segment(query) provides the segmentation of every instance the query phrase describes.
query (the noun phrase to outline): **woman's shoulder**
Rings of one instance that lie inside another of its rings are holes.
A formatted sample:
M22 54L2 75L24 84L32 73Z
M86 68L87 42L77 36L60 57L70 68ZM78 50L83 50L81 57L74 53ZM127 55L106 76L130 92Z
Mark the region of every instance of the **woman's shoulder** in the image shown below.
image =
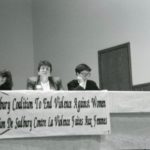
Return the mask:
M55 82L61 81L61 78L57 76L54 76L50 78L54 79L52 80Z
M29 77L28 80L29 81L33 82L37 82L38 78L37 76L31 76L33 77Z

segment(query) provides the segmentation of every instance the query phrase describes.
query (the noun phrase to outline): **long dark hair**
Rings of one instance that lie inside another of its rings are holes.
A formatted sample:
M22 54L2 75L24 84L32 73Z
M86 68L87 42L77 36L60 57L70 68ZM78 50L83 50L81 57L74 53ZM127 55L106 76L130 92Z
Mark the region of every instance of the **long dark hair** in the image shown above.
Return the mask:
M6 79L6 81L0 86L0 90L12 90L13 84L12 76L10 71L5 69L4 69L0 71L0 76L7 78Z

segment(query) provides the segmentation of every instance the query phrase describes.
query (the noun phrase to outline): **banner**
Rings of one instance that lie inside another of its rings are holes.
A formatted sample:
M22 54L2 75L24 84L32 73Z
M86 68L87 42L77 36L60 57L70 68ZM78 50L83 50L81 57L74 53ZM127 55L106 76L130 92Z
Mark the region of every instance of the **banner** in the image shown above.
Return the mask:
M108 91L55 91L51 92L37 91L0 91L0 138L8 138L31 137L56 136L79 135L93 135L110 134L110 121L108 101Z

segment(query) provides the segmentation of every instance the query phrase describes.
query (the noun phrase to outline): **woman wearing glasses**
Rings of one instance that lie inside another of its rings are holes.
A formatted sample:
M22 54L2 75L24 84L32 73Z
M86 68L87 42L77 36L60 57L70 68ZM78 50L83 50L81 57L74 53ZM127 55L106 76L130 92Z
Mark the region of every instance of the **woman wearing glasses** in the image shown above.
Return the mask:
M71 81L67 84L68 88L68 90L99 90L99 89L97 85L94 81L88 79L90 76L91 69L88 65L84 64L80 64L76 66L75 71L77 79L75 79Z

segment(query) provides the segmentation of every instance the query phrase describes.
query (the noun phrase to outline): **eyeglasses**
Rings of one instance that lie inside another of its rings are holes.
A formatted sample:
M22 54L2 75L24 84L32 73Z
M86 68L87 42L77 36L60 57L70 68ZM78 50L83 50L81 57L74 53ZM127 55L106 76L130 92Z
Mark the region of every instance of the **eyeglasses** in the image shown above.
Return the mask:
M91 73L89 72L82 72L79 74L85 77L90 77Z

